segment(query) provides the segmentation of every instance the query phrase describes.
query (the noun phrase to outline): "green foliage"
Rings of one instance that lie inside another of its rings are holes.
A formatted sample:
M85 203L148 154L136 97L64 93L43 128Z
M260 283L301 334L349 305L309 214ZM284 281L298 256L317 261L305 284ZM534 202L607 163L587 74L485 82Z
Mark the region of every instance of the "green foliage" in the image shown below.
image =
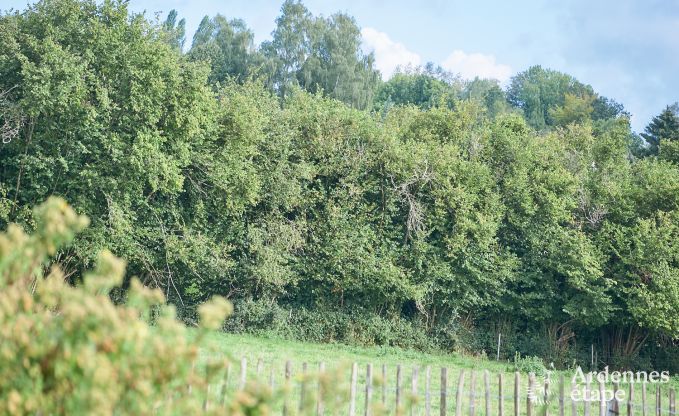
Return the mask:
M126 2L43 0L23 12L0 16L0 119L4 143L0 147L0 223L18 222L28 230L41 227L32 209L51 193L66 197L93 222L77 241L55 253L70 284L82 284L103 247L129 260L129 270L148 286L160 289L187 321L207 311L196 306L216 294L248 307L236 311L236 330L267 330L296 338L466 349L461 321L470 328L502 318L518 322L517 332L567 324L584 337L612 336L620 328L641 328L640 340L679 337L677 284L676 217L679 210L679 175L672 137L661 140L659 158L634 159L630 154L635 138L621 107L566 74L534 67L516 76L506 94L493 80L463 82L431 66L401 73L378 89L376 106L371 105L375 75L370 57L358 53L359 28L349 16L313 17L300 2L285 2L271 42L254 51L252 34L242 22L219 16L203 20L190 53L183 55L171 35L180 29L174 13L162 27L129 12ZM273 315L261 314L261 305L270 305ZM118 288L112 296L122 300L127 292ZM284 327L297 324L297 333Z
M86 274L82 285L74 288L65 282L63 271L54 263L45 276L43 272L57 251L72 241L75 235L88 224L86 217L77 215L63 200L52 198L35 209L36 232L28 236L15 224L0 236L0 330L3 341L0 347L0 412L7 414L45 413L52 414L150 414L155 412L168 397L177 395L172 412L195 412L203 406L199 396L181 393L191 376L191 362L196 359L197 347L187 342L185 328L175 320L172 308L152 309L163 302L162 292L143 287L137 280L132 280L125 305L114 305L108 296L110 290L122 283L126 263L105 251L101 253L95 269ZM222 298L202 307L201 322L207 327L219 326L231 309L231 305ZM153 309L156 325L151 328L147 322ZM208 369L207 381L216 373Z
M607 98L598 96L593 90L591 86L583 84L570 75L538 66L533 66L513 77L507 91L508 100L512 105L521 110L530 126L539 130L549 127L574 121L593 120L604 120L617 117L625 114L622 106L614 101Z
M658 155L662 141L671 142L675 142L679 141L679 104L676 103L666 107L658 116L654 117L649 125L645 128L645 132L641 134L649 146L648 152L653 155Z
M353 107L363 109L367 108L372 104L373 92L379 80L379 73L374 68L374 58L372 54L364 55L360 47L361 41L359 28L353 18L343 13L336 13L327 18L313 16L300 1L286 0L281 7L281 14L276 21L277 26L272 35L273 40L262 43L261 50L267 60L269 84L284 98L288 97L293 87L299 86L313 93L322 92Z
M515 354L512 371L528 374L533 374L538 377L542 377L547 375L548 371L543 362L541 358L534 356L526 356L522 357L520 353Z
M214 18L204 17L194 35L191 49L188 54L189 59L193 61L207 61L211 67L209 79L211 83L224 82L231 78L244 80L256 73L263 64L261 55L254 48L254 33L246 27L246 23L239 19L228 20L223 16L218 14Z
M424 67L408 68L398 71L387 81L379 85L375 94L375 108L380 110L389 105L406 105L411 104L423 109L439 106L453 107L460 92L459 80L440 68L434 68L431 63Z

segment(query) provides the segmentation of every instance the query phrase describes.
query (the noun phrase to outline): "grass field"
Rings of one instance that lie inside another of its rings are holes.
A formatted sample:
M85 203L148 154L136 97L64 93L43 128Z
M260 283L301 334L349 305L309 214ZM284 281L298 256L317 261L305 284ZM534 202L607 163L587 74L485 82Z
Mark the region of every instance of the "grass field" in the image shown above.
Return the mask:
M291 397L303 396L300 376L304 362L310 374L316 372L320 362L325 363L327 370L338 373L338 380L347 380L340 387L348 391L352 363L358 363L357 407L361 409L365 402L366 367L369 363L373 365L374 386L372 400L380 407L384 402L387 410L394 406L396 391L396 367L402 365L402 403L409 400L412 386L413 369L417 368L418 414L422 414L424 397L425 369L428 365L431 370L430 383L432 414L439 414L441 391L441 367L448 368L448 377L445 392L449 414L454 414L459 376L464 370L463 409L469 409L473 402L476 415L485 415L485 386L484 371L488 371L490 405L490 414L498 414L499 393L498 378L502 373L504 381L504 414L513 414L514 370L512 363L452 353L448 354L429 354L389 347L358 347L339 344L318 344L243 335L213 333L205 340L221 354L231 358L235 364L233 372L227 382L229 390L236 390L239 383L240 359L247 358L247 379L280 386L284 381L285 362L289 360L292 364L293 383ZM655 387L660 386L663 399L662 408L668 409L669 390L679 388L679 380L675 375L669 384L648 385L648 396L646 404L649 414L655 410ZM559 380L563 374L566 381L564 388L567 397L571 389L572 371L552 373L550 408L553 415L558 413L558 401L555 395L559 389ZM520 374L520 410L525 413L528 375ZM641 386L637 386L635 410L640 413ZM591 403L591 414L598 414L599 403ZM572 414L570 399L566 399L567 414ZM580 402L576 414L584 414L584 405ZM475 378L473 395L471 387L471 377ZM621 384L621 389L628 391L629 386ZM542 379L538 378L537 383L542 385ZM625 402L620 405L625 411Z

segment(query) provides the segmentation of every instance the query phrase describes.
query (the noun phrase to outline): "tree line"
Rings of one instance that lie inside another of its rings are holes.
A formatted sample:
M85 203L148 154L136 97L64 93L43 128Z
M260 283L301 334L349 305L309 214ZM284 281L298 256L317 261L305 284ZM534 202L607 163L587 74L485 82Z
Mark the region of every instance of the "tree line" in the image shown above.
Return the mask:
M55 259L75 285L105 247L129 261L129 273L162 290L189 321L198 303L220 294L236 303L234 327L279 331L296 316L298 338L445 348L491 349L500 331L507 341L503 354L513 356L515 350L543 355L563 367L584 356L595 343L604 362L619 365L675 366L679 325L679 120L676 106L668 106L640 136L632 131L624 107L564 73L535 66L514 76L506 89L492 79L465 80L432 65L402 69L386 82L374 67L374 56L361 52L358 24L349 15L313 16L300 2L285 1L270 40L257 47L244 21L218 16L203 18L189 49L185 47L184 23L174 11L161 23L130 12L125 1L41 0L21 12L7 12L0 17L0 117L3 143L0 147L0 225L16 222L31 230L37 226L31 209L51 195L59 195L92 220L90 227Z

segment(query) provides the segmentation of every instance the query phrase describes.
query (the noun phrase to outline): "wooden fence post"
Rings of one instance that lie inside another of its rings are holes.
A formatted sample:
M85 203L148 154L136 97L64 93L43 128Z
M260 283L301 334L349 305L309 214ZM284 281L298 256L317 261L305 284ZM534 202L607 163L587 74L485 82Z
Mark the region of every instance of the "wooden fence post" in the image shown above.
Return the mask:
M607 409L607 404L605 398L605 384L603 381L599 381L599 395L600 399L599 408L599 415L602 416L608 416L606 415Z
M544 405L543 403L544 409L544 416L549 416L549 397L550 385L550 381L549 377L547 377L544 382L544 392L543 397Z
M520 404L519 400L520 390L520 374L517 370L517 372L515 372L514 383L514 416L520 416Z
M387 379L387 365L383 363L382 368L382 382L381 391L382 393L381 398L383 406L386 409L388 390L387 391L388 386Z
M565 416L565 377L563 374L560 376L559 389L559 416Z
M499 373L498 378L498 416L504 416L504 400L503 379L503 373Z
M292 370L292 364L290 360L287 360L285 364L285 371L284 375L285 379L284 384L285 382L285 390L286 388L283 406L283 416L285 416L288 414L289 400L289 393L290 386L290 382Z
M469 412L469 416L475 416L475 399L476 377L476 371L472 371L471 379L470 384L470 391Z
M447 367L441 367L440 391L440 416L446 416L447 412Z
M188 395L191 395L192 391L192 380L195 370L195 360L193 360L191 366L190 375L188 383L187 390Z
M351 373L350 388L350 397L349 412L349 416L356 416L356 405L357 383L357 379L358 365L355 361L352 365Z
M586 416L590 416L591 414L591 387L592 377L591 373L588 373L586 378L585 395L585 402L584 415Z
M263 362L262 358L259 358L257 362L256 371L257 376L261 376L260 375L263 369Z
M306 362L302 362L302 378L300 382L300 391L299 412L301 413L304 411L306 398L307 375L308 366Z
M484 370L484 386L485 390L484 394L485 408L484 406L485 415L490 415L490 385L489 374L488 370Z
M431 416L431 367L427 366L425 370L425 416Z
M633 416L634 411L633 407L634 393L634 383L633 381L629 383L629 396L627 402L627 416Z
M647 407L647 384L645 380L642 384L642 416L647 416L647 410L646 405Z
M324 402L324 398L325 392L323 383L324 383L323 379L325 371L325 363L320 361L319 366L318 394L317 403L317 408L316 410L317 416L323 416L325 407Z
M613 407L613 411L615 415L619 415L620 413L620 404L617 398L617 394L620 389L619 387L619 383L615 381L614 386Z
M231 365L230 361L227 361L225 366L225 370L222 387L221 394L221 406L224 406L226 403L226 397L228 386L229 377L230 373Z
M399 363L397 366L396 373L396 405L395 403L396 409L396 414L399 414L399 410L401 406L401 397L402 393L401 389L402 385L402 367Z
M674 389L670 389L669 394L669 411L671 416L677 415L676 414L676 394Z
M462 416L463 394L464 386L464 382L465 374L463 369L459 375L456 394L456 411L455 416Z
M578 416L577 408L578 406L578 402L572 398L576 397L575 392L578 391L578 385L572 379L571 392L571 408L572 416ZM579 393L577 396L581 397Z
M418 387L419 367L415 365L412 370L411 389L412 399L411 397L410 415L414 416L417 414L416 407L416 402L418 395Z
M660 386L658 385L656 385L656 416L661 416L662 414L661 401L661 397Z
M372 394L373 368L371 363L367 363L366 374L365 409L365 416L370 416L371 414L370 401L371 403Z
M272 363L271 368L270 366L269 385L272 391L275 387L275 364Z
M527 396L526 403L527 409L526 416L533 416L533 401L535 397L535 377L534 373L529 373L529 380Z
M244 356L241 360L240 373L239 391L240 390L244 390L246 382L247 376L247 360Z

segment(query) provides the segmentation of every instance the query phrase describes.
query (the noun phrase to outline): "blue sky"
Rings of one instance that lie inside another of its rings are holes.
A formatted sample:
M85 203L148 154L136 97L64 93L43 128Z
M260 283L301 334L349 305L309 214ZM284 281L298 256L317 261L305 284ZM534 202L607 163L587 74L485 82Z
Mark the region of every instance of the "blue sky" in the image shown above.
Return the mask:
M329 15L340 10L352 14L363 29L364 49L375 51L377 65L387 77L397 64L434 62L466 77L478 75L498 78L505 82L512 75L532 65L537 64L566 72L591 85L600 93L623 103L633 116L632 125L638 132L666 105L679 100L679 0L569 0L561 2L545 0L492 1L486 0L448 1L434 0L419 2L400 0L356 0L332 1L306 0L305 5L315 14ZM131 10L145 12L152 18L157 12L165 13L174 8L186 19L189 40L203 16L220 13L230 18L242 18L255 31L257 43L267 39L273 29L282 1L250 0L246 1L182 0L129 0ZM2 0L0 8L24 8L27 0Z

